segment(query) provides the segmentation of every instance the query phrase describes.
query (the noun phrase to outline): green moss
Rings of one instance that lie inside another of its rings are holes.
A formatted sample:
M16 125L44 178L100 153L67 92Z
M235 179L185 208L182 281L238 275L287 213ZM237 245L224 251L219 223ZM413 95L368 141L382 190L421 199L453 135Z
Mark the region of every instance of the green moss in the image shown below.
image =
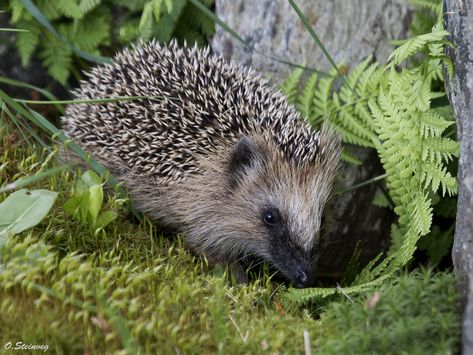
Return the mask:
M316 342L316 347L323 353L331 354L340 353L364 354L368 353L391 354L397 353L422 354L432 353L441 354L455 352L459 345L460 331L456 287L454 276L451 272L434 273L426 270L418 271L408 274L404 274L397 278L391 279L376 291L358 298L352 303L348 300L333 302L329 305L323 314L320 321L330 333L330 337L320 337Z
M179 237L172 238L161 235L149 221L135 222L123 201L111 196L104 208L118 211L120 217L107 226L104 233L96 233L87 225L74 220L63 209L64 202L71 196L76 177L73 173L64 171L32 186L50 189L59 192L59 197L47 218L36 227L17 236L9 238L0 253L3 259L0 269L0 347L9 341L33 344L47 344L51 353L111 353L122 350L134 353L140 350L145 353L304 353L304 331L308 331L313 349L318 353L434 353L457 352L460 335L459 317L456 304L455 282L452 274L418 271L393 278L373 291L379 292L380 300L369 308L365 301L374 294L336 298L308 306L304 309L285 309L276 301L285 288L271 281L266 273L248 285L232 286L223 272L208 266L206 261L189 253ZM41 168L42 154L34 153L9 136L3 136L0 182L4 184L23 176L34 174Z

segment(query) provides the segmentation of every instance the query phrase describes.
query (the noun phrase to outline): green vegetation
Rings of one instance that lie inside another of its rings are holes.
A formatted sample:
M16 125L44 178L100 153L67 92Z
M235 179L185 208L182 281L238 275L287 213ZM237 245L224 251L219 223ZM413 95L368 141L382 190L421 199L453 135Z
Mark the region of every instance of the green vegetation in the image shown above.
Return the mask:
M398 219L391 229L391 246L382 262L380 256L368 264L355 279L347 292L362 291L365 287L384 280L412 260L419 239L431 233L433 218L433 206L447 196L456 196L457 183L453 169L449 164L458 157L458 143L449 137L454 131L451 109L447 101L440 107L438 101L445 97L443 86L443 64L451 74L453 70L450 59L444 55L444 45L450 45L446 38L447 34L439 20L429 33L419 35L404 41L390 56L386 65L375 64L370 57L353 69L343 82L337 82L337 71L333 70L330 76L319 78L318 74L312 74L303 86L298 88L303 69L296 69L282 85L282 89L314 126L320 126L323 122L339 132L345 145L343 157L347 162L359 163L349 152L350 145L375 149L386 173L385 182L382 191L388 190L384 197L388 207L392 208ZM314 289L310 290L296 290L289 295L290 299L304 303L313 297L324 296L338 291L335 289ZM442 234L443 244L432 239L432 243L441 248L436 256L436 262L449 251L454 221L452 226L441 232L437 226L436 235ZM429 247L428 239L422 238L423 248L432 256L433 248ZM415 55L423 59L412 60Z
M248 285L231 286L222 270L210 268L204 260L193 256L183 247L181 238L172 239L162 236L149 221L134 222L124 200L110 194L99 211L117 211L118 217L97 233L87 220L79 221L66 212L68 201L78 194L74 186L82 185L83 177L65 170L34 183L30 188L52 190L58 193L55 204L44 220L34 228L11 237L1 236L0 309L0 344L21 341L26 344L47 344L53 353L109 353L125 349L131 354L139 350L145 353L168 353L177 351L187 353L219 352L226 353L304 353L304 331L308 332L314 350L320 353L410 352L426 353L455 351L458 345L460 328L454 277L451 273L435 273L420 271L395 277L365 294L347 297L342 294L304 307L295 307L281 299L285 287L272 282L265 273ZM7 132L4 128L0 141L3 165L0 171L0 182L37 174L45 156L22 142L16 130ZM43 169L52 168L56 163L52 159Z
M77 67L87 67L82 59L101 62L109 59L105 57L101 57L101 53L113 54L116 50L139 39L148 40L155 38L163 42L168 42L173 38L190 43L206 44L206 38L214 33L214 23L192 4L186 0L140 0L136 1L118 0L62 0L58 1L40 0L36 1L26 0L9 0L9 8L11 12L11 24L17 28L27 30L17 34L16 43L23 66L27 66L34 54L38 53L44 66L52 77L64 85L72 72L77 79L81 78ZM200 1L207 7L213 6L213 0Z
M442 51L446 34L439 25L431 29L440 8L436 0L413 0L417 5L433 11L433 16L416 14L413 25L414 38L402 42L386 66L366 60L341 81L338 68L325 77L313 75L301 86L302 70L298 70L282 85L288 96L316 127L324 121L341 132L345 144L344 160L357 164L357 159L350 154L350 143L376 149L386 171L376 203L393 209L399 218L392 228L393 242L386 259L377 258L342 288L300 290L274 281L264 268L248 285L233 285L222 268L209 266L205 259L195 257L184 247L182 237L164 235L146 217L134 215L116 180L61 133L25 100L15 100L0 89L0 347L7 343L46 344L53 353L75 354L92 353L305 353L304 340L309 340L312 351L324 354L457 353L460 339L460 321L453 272L428 269L407 270L415 250L424 250L432 266L438 265L450 248L454 225L456 181L453 177L457 152L451 112L442 93L442 63L449 64ZM86 61L106 61L113 50L134 40L157 37L165 42L173 37L201 43L213 30L214 17L208 19L197 1L138 0L61 0L56 7L47 1L9 0L13 26L30 32L18 32L16 43L24 65L37 53L52 77L65 84L71 73L79 79L79 69L87 67ZM96 172L61 167L57 152L61 143L66 144ZM36 90L62 113L64 107L48 91L1 77L1 82ZM321 42L312 30L314 40Z

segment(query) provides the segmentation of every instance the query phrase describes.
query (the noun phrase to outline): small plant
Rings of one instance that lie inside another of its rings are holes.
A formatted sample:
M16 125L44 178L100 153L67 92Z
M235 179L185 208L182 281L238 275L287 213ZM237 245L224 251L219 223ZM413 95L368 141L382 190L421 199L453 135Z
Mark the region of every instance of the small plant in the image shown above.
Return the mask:
M117 217L117 212L111 210L107 210L100 212L102 208L104 193L101 179L97 174L90 170L84 173L77 182L74 196L65 202L64 206L64 210L82 223L90 226L95 232L96 235L101 231L103 231L105 227Z

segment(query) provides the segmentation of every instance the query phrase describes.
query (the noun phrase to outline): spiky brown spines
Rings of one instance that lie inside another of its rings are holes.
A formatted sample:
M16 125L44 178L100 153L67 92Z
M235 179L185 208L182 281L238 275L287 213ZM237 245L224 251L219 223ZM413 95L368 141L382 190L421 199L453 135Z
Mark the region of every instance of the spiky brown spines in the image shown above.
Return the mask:
M102 157L112 157L120 164L139 173L151 175L161 183L176 183L190 173L198 171L197 156L213 154L221 144L234 144L242 135L263 136L273 142L287 159L301 165L312 164L321 148L319 134L311 131L310 127L300 119L298 112L288 104L284 96L254 71L225 61L221 56L210 54L208 49L180 47L174 42L168 46L162 46L155 41L132 49L127 49L117 55L113 63L96 67L88 74L89 80L82 83L81 88L74 92L78 99L92 99L123 96L148 96L149 99L116 102L98 105L76 104L67 109L63 127L66 133L95 155Z

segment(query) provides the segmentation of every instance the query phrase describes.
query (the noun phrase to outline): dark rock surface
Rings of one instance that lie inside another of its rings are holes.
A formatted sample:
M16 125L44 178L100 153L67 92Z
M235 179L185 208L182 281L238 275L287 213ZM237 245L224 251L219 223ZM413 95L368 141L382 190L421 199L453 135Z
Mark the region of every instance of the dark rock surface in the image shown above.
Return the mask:
M57 82L51 79L46 70L42 65L41 61L35 56L32 57L31 61L27 67L23 67L15 43L15 32L0 32L0 75L12 79L37 86L48 90L60 98L68 98L68 91ZM15 86L0 83L0 88L12 97L30 99L40 99L38 93L30 89L25 89ZM0 13L0 28L9 28L13 26L9 22L9 12Z
M464 310L463 327L463 354L473 354L473 0L444 0L444 17L447 31L451 33L451 40L456 48L448 51L448 55L452 58L455 69L453 78L447 82L447 89L450 101L453 106L457 124L457 130L460 147L459 169L458 173L459 189L456 230L452 255L455 269L459 282Z
M367 56L372 54L381 62L385 60L391 51L390 40L404 38L410 17L405 0L361 0L305 1L299 0L296 2L336 62L352 67L359 63ZM301 64L307 61L306 66L324 71L330 70L330 65L305 28L295 12L286 0L274 0L254 1L238 0L234 1L216 0L216 14L257 51L297 64ZM393 217L390 210L373 206L372 201L377 189L376 184L372 184L345 194L335 199L329 207L328 220L324 227L324 243L319 267L320 277L333 278L340 277L353 253L356 243L360 240L361 254L360 260L363 265L389 246L390 227ZM221 28L217 28L217 32L212 42L213 51L223 53L226 58L250 66L263 73L267 73L272 76L274 82L279 82L289 74L292 68L286 64L275 61L241 44ZM359 149L356 154L365 163L361 166L343 166L340 185L342 189L382 174L382 170L375 152Z

